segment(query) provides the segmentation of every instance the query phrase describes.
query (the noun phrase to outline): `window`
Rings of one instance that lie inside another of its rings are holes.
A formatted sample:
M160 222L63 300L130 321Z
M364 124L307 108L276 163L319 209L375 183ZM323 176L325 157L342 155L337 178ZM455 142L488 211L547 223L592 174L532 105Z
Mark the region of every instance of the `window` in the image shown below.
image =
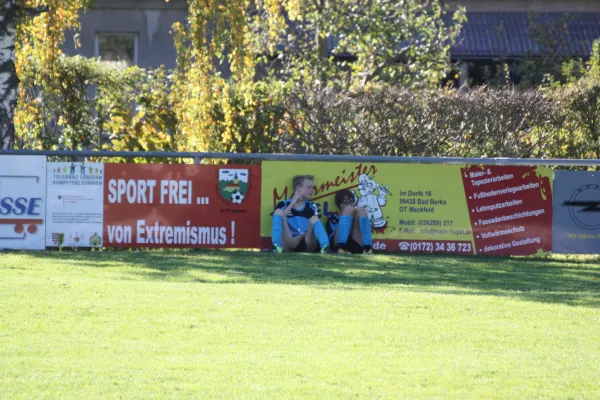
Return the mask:
M124 68L137 64L137 49L138 35L135 33L96 33L96 57L100 57L101 62Z

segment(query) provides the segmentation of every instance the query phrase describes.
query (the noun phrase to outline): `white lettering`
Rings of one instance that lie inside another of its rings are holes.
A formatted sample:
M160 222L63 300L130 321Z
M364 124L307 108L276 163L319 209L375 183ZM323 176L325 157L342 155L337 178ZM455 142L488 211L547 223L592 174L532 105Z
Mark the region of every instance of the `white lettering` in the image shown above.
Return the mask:
M132 230L131 226L126 226L124 227L120 225L114 226L109 225L107 228L110 243L131 243L132 237Z
M136 242L139 244L144 244L146 243L145 238L143 235L144 230L145 220L137 220L137 229Z
M108 199L109 203L115 203L116 199L117 201L116 185L116 181L113 179L111 179L108 184L109 192Z
M111 178L108 185L109 191L108 199L110 203L122 203L124 195L129 204L143 204L152 203L154 199L153 195L153 191L156 184L156 180L140 180L130 179L131 180L120 179L116 180Z
M191 226L190 221L186 221L186 225L174 226L159 225L158 220L153 224L147 225L146 220L138 220L136 238L138 244L157 244L178 245L182 244L187 245L226 245L231 238L231 245L234 243L234 236L235 226L232 222L231 231L229 239L227 227L221 226ZM109 239L113 233L109 231Z

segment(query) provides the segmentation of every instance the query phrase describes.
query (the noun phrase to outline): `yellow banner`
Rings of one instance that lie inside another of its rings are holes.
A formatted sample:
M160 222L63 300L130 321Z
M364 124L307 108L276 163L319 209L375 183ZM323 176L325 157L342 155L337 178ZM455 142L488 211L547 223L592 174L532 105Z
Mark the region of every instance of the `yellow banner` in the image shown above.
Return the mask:
M275 206L280 201L292 197L293 191L291 184L292 177L296 175L314 175L315 192L311 200L320 205L324 223L329 213L338 211L334 201L334 195L338 190L347 189L353 191L358 206L362 206L367 209L374 230L373 239L447 240L473 242L473 234L461 174L461 166L444 165L328 162L289 162L267 161L262 163L261 232L261 236L266 237L271 236L271 216Z

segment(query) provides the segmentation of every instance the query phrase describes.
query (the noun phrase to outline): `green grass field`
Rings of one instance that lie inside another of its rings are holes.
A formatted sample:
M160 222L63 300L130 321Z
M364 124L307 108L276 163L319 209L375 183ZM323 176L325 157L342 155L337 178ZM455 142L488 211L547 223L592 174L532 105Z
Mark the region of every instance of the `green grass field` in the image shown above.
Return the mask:
M0 253L0 398L298 398L534 398L600 398L600 259L579 257L546 259L412 256L369 256L271 255L252 252L84 251Z

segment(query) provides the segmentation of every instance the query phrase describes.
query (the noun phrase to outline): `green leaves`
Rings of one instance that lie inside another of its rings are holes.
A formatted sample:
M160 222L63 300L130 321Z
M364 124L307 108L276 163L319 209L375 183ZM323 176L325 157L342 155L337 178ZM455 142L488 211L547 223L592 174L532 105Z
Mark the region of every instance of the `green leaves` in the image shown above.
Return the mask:
M282 24L280 38L294 37L294 41L280 39L276 46L282 56L282 62L279 66L280 78L309 84L317 81L331 86L360 87L374 81L380 81L412 87L436 87L449 68L449 45L454 42L465 19L464 9L460 8L452 14L453 23L448 24L442 19L447 14L438 1L423 2L418 0L396 1L376 1L340 0L327 2L300 2L294 14ZM255 18L253 36L265 36L265 18ZM256 48L255 53L261 53L264 49ZM254 43L264 43L264 40L254 40Z
M54 62L52 76L40 64L31 64L22 76L23 88L21 95L22 100L16 113L17 133L16 147L35 149L65 149L76 150L93 148L100 149L144 151L157 150L171 150L171 136L176 128L176 121L169 98L170 80L162 69L148 71L135 67L124 69L107 66L93 59L62 56Z

